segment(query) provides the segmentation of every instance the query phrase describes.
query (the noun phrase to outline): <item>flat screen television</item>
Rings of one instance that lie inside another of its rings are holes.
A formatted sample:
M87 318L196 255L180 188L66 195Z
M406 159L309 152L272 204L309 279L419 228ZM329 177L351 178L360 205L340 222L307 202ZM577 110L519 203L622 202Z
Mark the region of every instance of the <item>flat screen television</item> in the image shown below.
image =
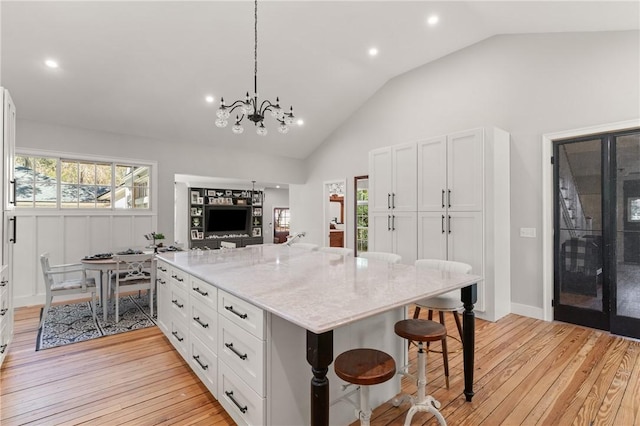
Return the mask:
M207 212L206 231L209 232L238 232L247 233L249 228L250 214L250 207L218 207L214 208L209 208Z

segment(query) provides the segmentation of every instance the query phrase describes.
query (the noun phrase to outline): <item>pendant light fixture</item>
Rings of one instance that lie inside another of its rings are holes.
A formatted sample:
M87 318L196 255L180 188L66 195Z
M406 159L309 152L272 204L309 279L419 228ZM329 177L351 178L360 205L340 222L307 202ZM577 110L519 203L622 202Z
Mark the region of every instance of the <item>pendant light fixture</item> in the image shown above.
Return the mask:
M246 117L253 122L256 127L257 134L263 136L267 134L267 129L263 123L266 114L270 112L272 116L279 124L278 129L280 133L286 134L293 123L295 119L292 106L288 112L284 112L279 104L279 97L274 103L266 99L259 104L257 85L257 72L258 68L257 53L258 40L257 23L257 0L255 0L254 17L254 92L252 97L248 91L244 100L237 100L229 105L225 105L224 99L221 98L220 106L217 111L217 118L215 125L222 128L228 126L228 119L234 110L239 109L240 114L236 115L235 123L232 127L232 133L239 134L243 133L244 129L242 125L242 120Z

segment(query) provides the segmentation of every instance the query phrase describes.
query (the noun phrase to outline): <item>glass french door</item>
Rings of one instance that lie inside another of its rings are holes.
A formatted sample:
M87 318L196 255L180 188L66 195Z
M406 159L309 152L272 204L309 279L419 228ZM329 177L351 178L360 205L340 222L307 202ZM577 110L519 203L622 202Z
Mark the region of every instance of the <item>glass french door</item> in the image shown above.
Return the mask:
M555 244L554 319L611 331L618 334L640 338L640 131L634 131L599 135L554 142L555 227L554 232Z

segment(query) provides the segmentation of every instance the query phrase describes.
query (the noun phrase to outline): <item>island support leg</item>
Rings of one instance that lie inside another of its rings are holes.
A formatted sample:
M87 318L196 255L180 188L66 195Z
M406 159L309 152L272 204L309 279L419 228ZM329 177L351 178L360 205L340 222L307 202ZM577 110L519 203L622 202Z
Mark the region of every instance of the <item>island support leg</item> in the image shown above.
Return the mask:
M328 368L333 359L333 331L329 331L321 334L317 334L307 331L307 361L311 366L313 377L311 380L311 426L327 426L329 423L329 382L327 376Z
M477 284L472 285L461 289L461 299L464 305L463 320L463 352L464 374L464 383L465 381L464 393L468 402L472 401L474 395L473 388L474 364L475 334L475 315L473 310L474 305L477 301Z

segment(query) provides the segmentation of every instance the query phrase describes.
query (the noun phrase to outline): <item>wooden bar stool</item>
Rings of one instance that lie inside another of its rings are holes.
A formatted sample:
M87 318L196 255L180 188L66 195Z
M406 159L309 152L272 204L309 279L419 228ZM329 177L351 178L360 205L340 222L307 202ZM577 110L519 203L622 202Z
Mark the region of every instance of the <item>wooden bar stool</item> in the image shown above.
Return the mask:
M360 386L360 404L356 411L356 417L360 419L361 426L369 426L372 410L369 403L369 386L383 383L394 377L396 373L396 367L394 359L386 353L380 350L364 348L359 348L344 352L335 359L334 368L336 375L344 381Z
M445 375L448 388L448 362L446 352L446 328L441 324L434 321L418 319L409 319L396 322L394 329L397 335L401 337L418 343L418 350L417 383L418 396L415 398L405 395L404 398L411 401L412 406L408 412L404 425L409 426L412 418L417 412L431 412L442 426L446 426L446 421L439 411L440 403L431 396L426 394L426 361L424 343L428 342L441 341L443 349L443 357L445 365ZM396 400L393 405L399 406L401 400Z

